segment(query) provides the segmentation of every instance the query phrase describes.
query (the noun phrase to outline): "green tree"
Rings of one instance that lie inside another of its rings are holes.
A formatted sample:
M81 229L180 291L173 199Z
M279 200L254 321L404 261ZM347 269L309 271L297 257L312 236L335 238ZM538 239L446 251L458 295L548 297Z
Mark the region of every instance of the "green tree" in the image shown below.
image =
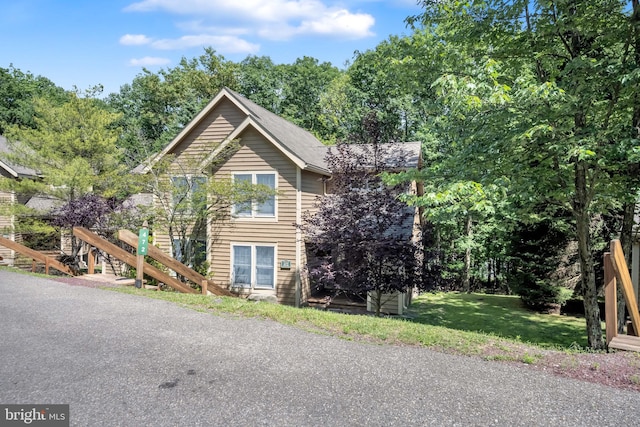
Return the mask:
M554 212L565 209L571 212L580 261L581 281L580 292L584 301L589 345L595 348L604 348L597 301L596 268L598 264L591 226L598 215L619 209L621 203L635 200L638 179L628 174L637 162L638 134L631 124L636 103L637 66L633 61L636 5L629 9L622 1L604 0L595 2L481 1L460 2L448 1L424 1L425 12L418 19L456 53L451 55L463 68L455 68L436 83L447 109L446 139L460 147L454 154L457 162L482 173L481 183L507 182L512 204L523 219L551 218ZM545 206L543 211L533 211L533 206Z
M34 114L34 99L38 97L43 97L53 101L62 102L66 97L64 90L58 87L47 78L40 76L34 76L30 73L25 73L10 65L8 69L0 68L0 135L4 135L8 126L14 125L26 127L35 127Z
M236 87L236 64L215 53L213 49L207 48L202 56L190 59L182 58L178 66L161 70L156 73L144 69L142 73L135 77L132 83L123 85L118 93L110 94L106 102L121 117L118 124L123 130L117 145L124 150L125 159L131 168L143 162L148 154L160 151L213 97L222 87L227 86L232 88Z
M293 64L283 66L284 77L286 84L283 88L282 101L281 105L282 111L281 115L301 127L313 133L322 140L330 139L331 132L325 128L320 118L322 114L320 101L323 94L334 79L342 72L327 62L320 63L317 59L309 57L298 58Z
M195 157L168 155L156 162L149 161L142 177L146 193L154 195L154 208L151 213L151 219L156 230L167 234L171 243L174 258L206 275L208 268L206 264L206 245L214 243L221 226L230 221L233 205L249 203L253 201L262 202L276 193L265 185L253 185L249 182L243 181L235 182L232 178L216 177L207 173L224 162L239 148L239 144L232 142L219 153L214 162L207 166L207 171L202 171L202 162L216 147L212 146L205 150L202 157Z
M283 91L286 84L284 74L284 67L274 64L270 57L266 56L259 57L251 55L246 58L238 64L237 73L237 90L249 99L261 106L276 114L281 114L281 106L283 98Z
M2 185L20 194L44 196L55 200L62 204L67 204L87 194L91 193L110 198L124 198L134 190L133 183L122 163L120 152L115 146L118 136L118 129L112 126L119 119L117 115L106 110L102 102L94 98L96 90L89 90L83 94L78 92L68 94L68 102L58 105L45 98L38 98L33 101L35 127L13 125L7 128L7 136L11 150L6 158L10 163L26 167L36 171L41 178L37 180L3 180ZM76 239L72 237L72 257L76 257L80 246Z

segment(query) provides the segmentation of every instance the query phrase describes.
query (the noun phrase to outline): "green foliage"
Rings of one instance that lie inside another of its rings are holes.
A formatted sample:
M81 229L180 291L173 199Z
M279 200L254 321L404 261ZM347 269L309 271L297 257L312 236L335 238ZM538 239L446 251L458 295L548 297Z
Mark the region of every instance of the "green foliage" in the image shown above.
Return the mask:
M144 186L144 191L154 195L154 207L150 215L155 229L167 233L172 244L174 257L186 265L202 270L206 259L206 243L215 239L221 225L230 220L233 205L255 201L262 202L277 193L264 185L255 185L245 181L236 182L230 177L208 177L203 174L202 167L205 158L183 156L167 155L159 159L152 158L147 164L148 170L140 176ZM226 148L207 168L212 170L240 146L235 141L230 143ZM205 155L218 148L216 144L205 150Z
M561 266L563 256L565 258L570 238L567 228L562 226L563 218L559 217L530 224L519 223L512 231L509 246L509 252L511 256L511 267L507 275L507 280L512 290L521 297L525 305L535 310L546 311L564 303L573 295L573 289L562 285L562 280L557 273ZM568 273L564 273L565 278Z
M37 126L34 120L35 111L34 108L34 99L39 98L45 98L56 104L60 103L66 98L66 94L62 88L57 87L47 78L40 76L34 76L30 73L25 73L11 65L8 69L0 68L0 135L4 135L8 126L17 126L33 128Z
M119 93L109 95L106 102L121 117L117 124L123 129L117 144L124 152L126 162L132 168L143 162L147 158L162 149L210 100L224 86L232 87L236 85L235 64L216 54L213 49L207 48L202 56L190 59L182 58L179 65L173 68L162 69L156 73L146 70L134 78L133 82L122 86Z
M108 197L122 195L128 184L124 178L125 172L119 150L115 147L118 131L112 127L118 116L105 110L99 102L93 98L94 92L89 91L83 96L78 93L71 93L66 103L57 105L44 98L34 99L35 122L36 128L12 126L7 129L7 135L12 152L5 157L12 163L29 168L38 172L42 179L38 181L16 181L12 184L17 192L31 194L35 193L44 194L63 201L69 201L89 192L94 192Z
M635 78L640 49L636 29L638 14L618 1L606 0L591 2L528 2L478 1L462 2L446 1L423 1L425 12L409 22L420 23L442 43L443 61L450 70L433 83L446 114L435 122L435 131L445 155L439 170L458 181L462 175L485 186L495 184L505 187L507 197L506 216L532 224L552 217L559 211L569 211L572 216L573 236L578 243L589 343L596 349L604 346L599 326L595 267L597 262L591 227L597 215L611 213L620 208L620 202L634 200L639 187L634 156L638 142L637 126L640 121L640 104L635 89L625 84Z

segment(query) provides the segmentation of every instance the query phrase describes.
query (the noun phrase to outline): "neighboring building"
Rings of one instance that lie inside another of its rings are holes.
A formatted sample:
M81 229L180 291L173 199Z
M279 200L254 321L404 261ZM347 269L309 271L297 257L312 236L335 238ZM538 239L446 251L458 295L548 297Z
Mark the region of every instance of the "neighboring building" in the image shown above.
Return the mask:
M11 206L17 203L27 204L28 199L16 194L12 191L4 191L0 190L0 235L13 241L21 242L21 237L16 232L16 225L17 219L15 215L9 211ZM17 180L37 178L37 173L33 170L12 164L4 160L2 154L9 154L9 147L5 137L0 136L0 176L4 178ZM16 257L15 252L0 245L0 255L3 259L0 263L13 265Z
M325 164L326 147L310 133L250 101L234 91L225 88L157 155L137 172L145 172L165 156L172 155L175 166L173 173L188 179L200 179L204 176L216 178L229 177L269 186L277 191L277 195L263 202L234 206L231 220L215 231L207 229L206 255L213 273L213 281L236 292L261 297L275 297L279 303L298 306L305 303L310 294L309 282L303 271L306 261L305 241L295 225L301 222L303 212L313 209L315 198L325 193L330 172ZM159 230L153 230L155 242L163 251L171 252L172 245L167 235ZM185 172L185 160L195 160L196 166ZM224 148L239 140L239 145L230 154Z

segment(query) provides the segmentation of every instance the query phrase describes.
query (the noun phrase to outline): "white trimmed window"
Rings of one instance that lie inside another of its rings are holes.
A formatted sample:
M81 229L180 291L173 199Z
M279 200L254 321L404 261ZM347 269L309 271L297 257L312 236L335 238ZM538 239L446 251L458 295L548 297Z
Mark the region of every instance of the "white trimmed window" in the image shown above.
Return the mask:
M276 255L276 249L274 245L232 244L232 286L259 289L275 289Z
M172 195L172 201L174 209L180 209L190 211L200 208L206 203L206 188L207 178L203 176L173 176L169 178L174 189Z
M274 193L261 201L254 200L243 203L236 203L233 208L233 215L237 218L276 218L276 198ZM235 182L246 182L255 185L263 185L275 191L276 187L276 172L243 172L233 174L233 178Z

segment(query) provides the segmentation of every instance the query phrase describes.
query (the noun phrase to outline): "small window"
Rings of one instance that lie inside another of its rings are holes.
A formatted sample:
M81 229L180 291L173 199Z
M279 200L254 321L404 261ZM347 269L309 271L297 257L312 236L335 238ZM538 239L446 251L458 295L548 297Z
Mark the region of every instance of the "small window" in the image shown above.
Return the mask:
M207 199L206 188L207 177L199 176L175 176L170 178L173 187L172 194L172 200L174 209L188 211L202 211L206 206Z
M262 245L233 245L232 250L232 284L236 287L240 287L266 289L273 289L275 285L275 247Z
M235 204L233 208L233 215L237 218L274 218L276 215L276 198L275 194L271 194L264 199L259 200L253 200ZM272 172L267 173L238 173L233 175L234 182L239 183L245 182L254 185L262 185L272 190L276 190L276 174Z

